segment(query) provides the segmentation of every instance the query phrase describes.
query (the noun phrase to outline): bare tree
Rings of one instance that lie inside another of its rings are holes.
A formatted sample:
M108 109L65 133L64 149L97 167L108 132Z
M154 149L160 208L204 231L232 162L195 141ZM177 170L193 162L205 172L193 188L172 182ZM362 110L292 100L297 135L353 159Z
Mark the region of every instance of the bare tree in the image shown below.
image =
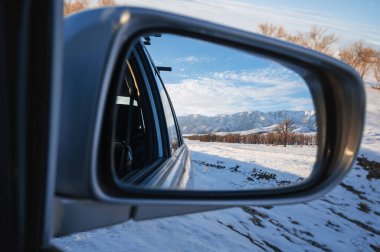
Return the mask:
M90 4L89 5L89 0L73 0L75 1L67 0L64 3L64 16L66 16L82 10L87 9L89 8Z
M292 123L290 119L286 119L280 123L274 130L276 132L280 135L280 138L284 147L286 147L288 142L288 138L290 134L291 131L294 130L294 125L293 127Z
M92 1L88 0L65 0L64 5L64 16L66 16L77 12L83 10L87 9L91 7L90 2ZM116 5L116 4L115 0L99 0L95 3L97 4L93 7L99 6L97 7L108 6Z
M267 36L271 36L273 37L277 29L277 26L274 25L270 23L260 23L258 26L259 29L261 33Z
M308 32L300 32L293 34L288 31L282 26L269 23L260 23L258 26L260 32L265 35L282 39L313 49L332 56L336 56L350 65L357 71L362 79L368 74L370 74L375 78L376 82L375 88L380 90L380 51L377 51L370 47L365 45L360 41L350 45L345 48L339 50L339 55L335 55L331 48L332 46L338 39L336 35L329 33L327 29L316 26L311 26Z
M303 46L311 49L316 50L329 55L332 55L331 47L339 38L333 34L329 34L327 29L316 26L312 26L308 32L299 33L293 34L285 30L284 26L275 25L268 23L262 23L258 25L258 27L260 32L265 35L269 36L283 39Z
M348 65L349 64L360 74L361 78L365 78L364 77L372 66L374 65L374 60L376 55L376 51L370 47L364 46L362 42L357 42L341 50L340 51L339 55L341 60L345 61Z
M116 5L116 4L115 0L98 0L97 2L97 6L109 6Z
M262 23L258 25L258 26L261 33L267 36L279 38L286 39L290 36L289 32L287 32L283 26L275 25L274 25L270 23Z
M230 133L221 135L211 133L207 134L199 135L189 135L184 137L190 140L198 140L202 142L221 142L236 143L253 144L257 144L276 145L283 144L283 140L280 135L276 132L269 132L265 133L253 133L245 135L238 134L234 133ZM316 135L290 132L287 138L287 145L296 145L300 146L307 145L317 145Z
M297 37L295 42L300 44L308 48L319 51L326 54L331 55L334 53L331 50L331 45L335 43L338 39L338 37L333 34L327 34L328 30L326 28L322 28L317 26L312 26L308 32L303 33L299 33Z

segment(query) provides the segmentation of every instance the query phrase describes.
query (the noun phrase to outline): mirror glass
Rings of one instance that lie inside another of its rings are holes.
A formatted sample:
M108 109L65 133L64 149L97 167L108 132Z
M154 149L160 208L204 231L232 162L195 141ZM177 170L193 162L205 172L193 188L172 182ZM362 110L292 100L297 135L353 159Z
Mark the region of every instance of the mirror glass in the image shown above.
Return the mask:
M301 67L260 55L188 37L170 34L148 34L138 39L126 61L115 102L115 114L111 152L113 173L119 185L144 188L186 190L247 190L270 189L299 184L311 175L316 160L317 148L317 135L316 114L311 93L304 79L309 73Z

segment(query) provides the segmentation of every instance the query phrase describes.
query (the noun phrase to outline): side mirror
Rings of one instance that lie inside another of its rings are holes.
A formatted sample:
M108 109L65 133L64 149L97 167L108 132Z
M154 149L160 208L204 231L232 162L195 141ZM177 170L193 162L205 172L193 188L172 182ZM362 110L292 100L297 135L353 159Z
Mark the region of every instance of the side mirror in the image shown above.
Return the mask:
M282 41L202 21L153 10L121 7L88 11L67 18L65 24L64 79L59 153L58 157L56 234L60 235L115 223L131 218L138 220L181 214L240 205L272 205L298 203L318 198L336 186L350 169L358 150L364 123L365 98L362 80L351 67L329 56ZM205 98L201 92L189 96L191 88L201 89L213 81L215 91L228 86L235 103L227 100L227 96L205 103L196 103L195 99ZM251 115L246 127L236 128L237 118L232 114L258 112ZM239 155L252 155L252 159L231 161L231 144L240 149ZM188 51L204 53L195 56L215 58L215 60L191 65L197 58ZM227 149L206 153L205 149L216 142L215 148L223 146ZM298 156L306 153L305 159L299 158L302 165L298 167L290 155ZM173 67L170 73L161 72L154 64ZM190 78L200 80L203 75L202 81L175 87ZM194 56L181 64L186 73L181 76L179 59ZM170 81L165 86L165 77Z

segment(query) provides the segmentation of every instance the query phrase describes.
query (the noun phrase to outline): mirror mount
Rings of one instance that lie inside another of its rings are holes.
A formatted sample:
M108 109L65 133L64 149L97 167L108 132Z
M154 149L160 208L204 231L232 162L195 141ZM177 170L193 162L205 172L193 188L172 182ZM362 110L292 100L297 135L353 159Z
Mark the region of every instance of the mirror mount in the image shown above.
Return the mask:
M172 67L157 66L157 70L160 72L165 71L171 72L172 71Z

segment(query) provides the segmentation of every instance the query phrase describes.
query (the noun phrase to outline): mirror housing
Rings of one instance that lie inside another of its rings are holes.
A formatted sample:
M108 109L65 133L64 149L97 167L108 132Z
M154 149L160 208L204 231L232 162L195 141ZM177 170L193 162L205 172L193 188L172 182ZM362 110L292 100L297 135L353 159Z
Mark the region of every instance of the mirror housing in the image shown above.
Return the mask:
M352 68L338 60L320 53L283 41L203 21L154 10L124 7L112 7L85 11L69 17L65 20L65 32L64 65L61 118L56 189L57 200L56 233L62 235L93 228L95 225L77 225L74 221L80 214L82 218L89 218L84 211L72 211L73 200L77 209L89 201L97 202L94 209L99 209L97 204L106 204L104 217L108 220L99 222L99 226L120 222L122 218L105 214L111 207L133 206L124 219L132 218L137 220L181 214L241 205L267 205L290 204L312 200L322 196L338 184L350 169L358 150L364 125L365 109L365 95L362 80ZM307 81L311 90L317 112L319 149L316 163L318 174L314 174L313 179L298 186L267 191L208 192L164 191L131 189L126 192L111 186L103 179L106 174L105 167L106 157L102 155L102 145L112 132L105 130L112 119L107 114L111 100L116 94L115 82L122 63L136 39L145 34L162 32L176 34L196 38L249 52L260 53L283 63L306 69L313 73ZM65 221L65 226L59 225Z

